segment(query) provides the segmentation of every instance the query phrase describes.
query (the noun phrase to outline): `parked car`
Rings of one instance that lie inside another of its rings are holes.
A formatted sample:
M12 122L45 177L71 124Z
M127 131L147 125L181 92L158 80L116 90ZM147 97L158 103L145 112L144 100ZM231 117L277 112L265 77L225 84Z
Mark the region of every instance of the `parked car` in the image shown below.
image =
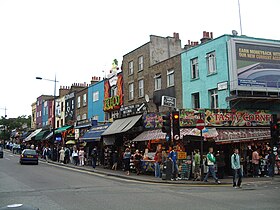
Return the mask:
M38 153L37 155L36 150L28 149L24 149L21 154L20 157L20 164L28 163L32 163L38 165Z
M0 158L3 158L4 154L3 146L4 147L1 143L0 148Z

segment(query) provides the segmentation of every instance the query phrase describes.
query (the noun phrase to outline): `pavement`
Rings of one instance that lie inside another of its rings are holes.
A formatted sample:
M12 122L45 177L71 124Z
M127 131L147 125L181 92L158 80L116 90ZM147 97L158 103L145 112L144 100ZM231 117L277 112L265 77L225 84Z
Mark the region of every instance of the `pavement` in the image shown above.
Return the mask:
M162 180L161 178L157 178L152 175L154 174L143 174L137 175L136 173L132 172L131 172L129 176L125 174L125 172L121 170L115 170L107 169L102 166L98 166L94 169L90 166L76 166L70 163L68 164L64 164L54 161L49 160L47 164L52 164L58 166L84 171L92 172L110 177L116 177L121 179L130 180L149 183L168 184L176 184L193 185L191 186L200 185L206 186L213 185L219 185L210 177L207 182L199 181L193 181L192 179L188 180L184 179L185 180L173 180L175 181L167 180ZM280 176L273 177L275 178L267 177L254 178L252 177L244 177L242 181L242 184L251 184L257 182L271 182L275 180L275 179L279 181L280 181ZM220 179L221 184L224 185L232 185L232 177L227 177L223 179ZM41 162L46 162L46 160L44 159L40 159Z

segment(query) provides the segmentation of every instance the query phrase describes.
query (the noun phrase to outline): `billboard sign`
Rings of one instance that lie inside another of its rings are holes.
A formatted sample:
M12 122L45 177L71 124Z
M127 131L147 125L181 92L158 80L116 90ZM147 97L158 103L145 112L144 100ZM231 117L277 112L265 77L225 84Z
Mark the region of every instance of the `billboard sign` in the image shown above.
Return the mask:
M232 68L231 70L232 76L233 87L240 90L257 89L261 90L266 89L273 89L275 90L280 87L280 44L275 42L276 43L266 43L258 41L240 40L236 39L231 42Z

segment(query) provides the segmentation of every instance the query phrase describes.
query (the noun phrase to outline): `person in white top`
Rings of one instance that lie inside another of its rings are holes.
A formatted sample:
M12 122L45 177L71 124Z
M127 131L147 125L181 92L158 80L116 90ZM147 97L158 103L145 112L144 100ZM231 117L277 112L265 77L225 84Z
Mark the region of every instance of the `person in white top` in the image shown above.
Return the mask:
M79 153L79 164L80 166L84 166L84 152L83 148L80 148Z

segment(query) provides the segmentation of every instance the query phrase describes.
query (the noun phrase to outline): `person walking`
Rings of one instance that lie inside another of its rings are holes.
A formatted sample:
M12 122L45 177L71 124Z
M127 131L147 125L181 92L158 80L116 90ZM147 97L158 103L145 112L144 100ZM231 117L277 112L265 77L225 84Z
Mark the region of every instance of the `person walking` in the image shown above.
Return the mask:
M155 154L155 159L154 157L155 163L154 162L155 168L155 177L157 178L161 178L161 171L160 167L162 163L162 158L163 160L162 156L162 152L161 149L158 149Z
M91 153L92 161L92 166L95 170L96 167L97 155L97 149L98 148L94 147Z
M239 150L238 149L234 149L234 152L231 157L231 167L233 170L233 187L237 188L241 188L242 178L242 172L240 162Z
M272 150L273 149L269 150L268 161L268 176L270 177L274 177L274 176L275 171L274 173L275 168L274 170L275 165L276 157Z
M126 173L126 175L130 175L130 165L131 153L129 148L126 148L126 149L123 155L124 170Z
M173 181L174 180L178 180L178 172L177 157L177 152L175 150L176 148L175 145L169 153L168 156L169 160L173 161L172 162L172 174L173 176L171 180Z
M217 184L221 184L221 183L216 176L215 169L216 158L214 157L213 152L213 148L211 147L210 146L209 151L206 157L207 167L208 165L208 171L203 181L206 182L208 182L208 179L209 175L213 175L212 176Z
M136 170L136 174L139 175L141 171L141 163L142 155L140 154L138 149L137 149L134 155L134 165Z
M194 152L195 156L194 154L194 180L192 181L199 181L201 179L200 164L200 154L198 149L195 149Z
M259 175L259 161L260 159L259 154L256 147L255 149L254 147L254 150L252 154L252 159L253 173L253 177L257 177L257 178L261 177Z
M225 164L226 166L225 162L225 158L224 153L223 151L217 151L216 157L217 169L218 167L217 172L218 179L222 179L224 178Z
M77 148L75 146L73 149L72 156L74 165L76 165L77 166L79 161L79 157Z
M59 151L59 162L64 164L65 155L65 151L63 147L61 147L61 149Z
M112 156L113 162L112 170L117 170L118 162L118 152L116 151L115 150Z
M84 166L84 154L85 156L84 152L83 147L81 147L78 153L79 155L79 166Z

